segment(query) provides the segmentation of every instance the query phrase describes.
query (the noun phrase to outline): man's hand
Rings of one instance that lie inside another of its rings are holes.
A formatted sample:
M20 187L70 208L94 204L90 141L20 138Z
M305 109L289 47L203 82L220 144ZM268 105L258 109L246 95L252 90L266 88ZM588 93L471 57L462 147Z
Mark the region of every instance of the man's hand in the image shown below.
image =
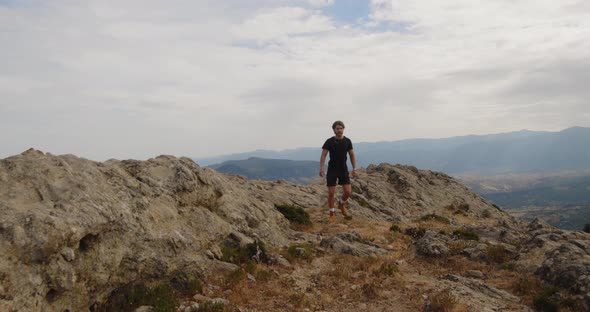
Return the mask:
M353 169L351 173L352 175L352 177L357 177L356 169Z
M320 168L319 175L320 177L324 177L324 169L322 168Z

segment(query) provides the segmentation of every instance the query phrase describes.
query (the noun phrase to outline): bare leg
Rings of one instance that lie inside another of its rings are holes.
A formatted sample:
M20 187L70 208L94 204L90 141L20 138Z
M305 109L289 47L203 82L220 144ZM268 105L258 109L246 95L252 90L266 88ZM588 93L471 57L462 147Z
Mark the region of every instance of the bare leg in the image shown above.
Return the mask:
M335 193L336 187L334 186L329 186L328 189L328 204L330 209L334 208L335 202Z
M347 184L343 185L343 194L341 198L342 202L346 202L347 200L350 196L352 192L351 184Z

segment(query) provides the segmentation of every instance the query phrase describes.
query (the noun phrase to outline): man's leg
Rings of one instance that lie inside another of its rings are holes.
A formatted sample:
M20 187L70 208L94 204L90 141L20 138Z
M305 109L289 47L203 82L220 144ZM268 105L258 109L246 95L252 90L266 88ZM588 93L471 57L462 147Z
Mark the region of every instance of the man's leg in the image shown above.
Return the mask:
M327 175L328 197L328 204L330 209L328 222L333 222L335 219L335 212L334 208L335 200L336 178L336 177L328 175Z
M347 209L346 208L346 203L348 199L351 194L351 185L350 178L348 172L344 172L339 178L339 184L342 185L343 191L342 197L337 201L339 202L338 207L339 209L343 215L343 216L348 217L350 216Z
M329 207L331 210L334 209L335 201L335 193L336 187L334 186L328 186L328 203Z
M352 191L351 184L346 184L344 185L343 186L343 193L341 198L341 202L346 202L350 196Z

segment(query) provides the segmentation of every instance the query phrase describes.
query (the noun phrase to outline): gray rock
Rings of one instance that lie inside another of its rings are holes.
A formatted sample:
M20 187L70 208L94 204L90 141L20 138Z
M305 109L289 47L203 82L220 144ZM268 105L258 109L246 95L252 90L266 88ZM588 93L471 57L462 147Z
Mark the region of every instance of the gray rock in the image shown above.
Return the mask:
M449 238L434 231L426 231L425 235L417 241L416 245L417 251L421 255L437 257L440 256L444 256L449 254L449 249L447 245Z
M339 233L334 236L325 238L320 242L320 246L324 248L328 248L333 250L339 253L352 255L355 256L359 256L382 255L387 254L385 250L375 246L374 244L368 244L367 242L363 242L359 234L355 232L349 232L347 233Z
M70 262L74 260L75 260L75 254L74 250L68 247L64 247L63 249L62 247L61 253L62 257L67 261Z
M481 271L475 270L469 270L466 272L466 276L468 277L480 279L484 277L483 273Z

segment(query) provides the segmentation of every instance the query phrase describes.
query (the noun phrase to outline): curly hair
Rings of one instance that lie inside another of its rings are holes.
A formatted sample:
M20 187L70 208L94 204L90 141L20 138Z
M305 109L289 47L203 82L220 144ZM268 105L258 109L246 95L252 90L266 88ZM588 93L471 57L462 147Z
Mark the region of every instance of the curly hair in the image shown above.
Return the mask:
M343 126L341 127L345 128L345 126L343 122L339 120L337 121L335 121L332 126L333 131L336 127L337 126Z

